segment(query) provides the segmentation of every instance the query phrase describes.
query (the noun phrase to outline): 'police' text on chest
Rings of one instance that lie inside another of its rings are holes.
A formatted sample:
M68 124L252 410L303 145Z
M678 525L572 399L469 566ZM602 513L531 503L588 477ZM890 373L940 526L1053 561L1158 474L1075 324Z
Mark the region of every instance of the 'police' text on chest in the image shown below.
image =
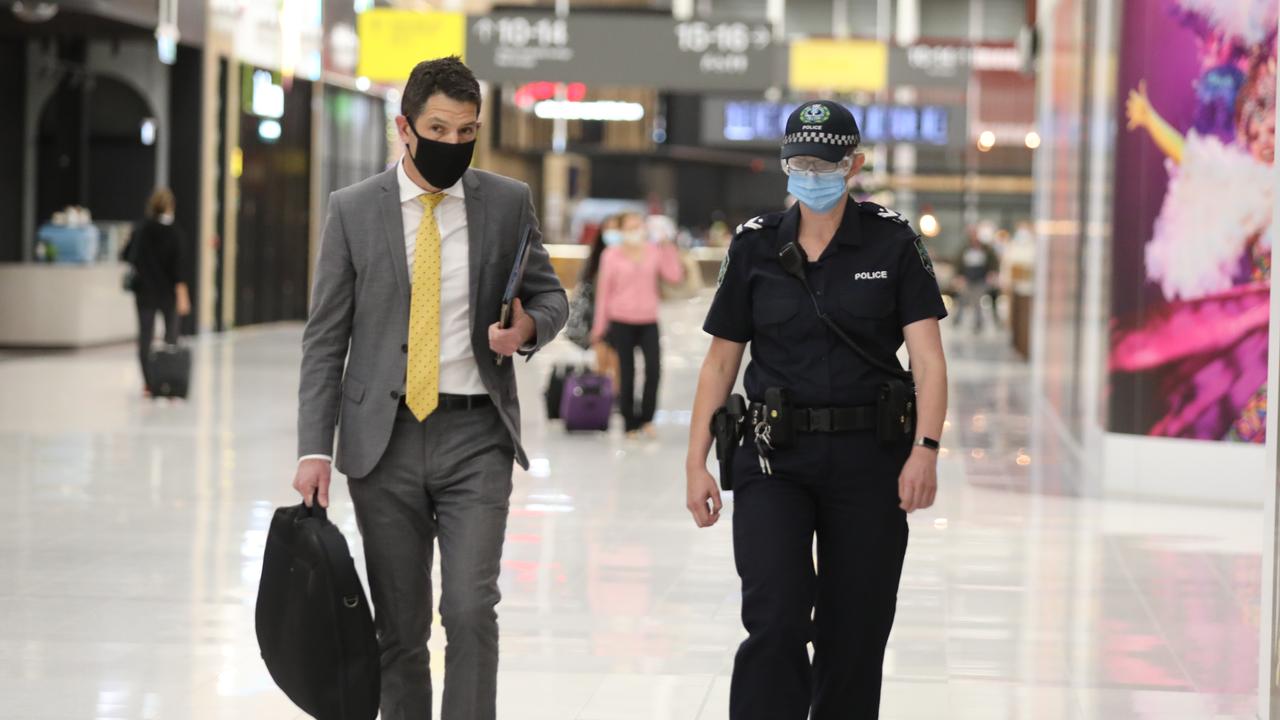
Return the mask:
M859 272L854 275L854 280L875 280L888 279L888 271L872 271L870 272Z

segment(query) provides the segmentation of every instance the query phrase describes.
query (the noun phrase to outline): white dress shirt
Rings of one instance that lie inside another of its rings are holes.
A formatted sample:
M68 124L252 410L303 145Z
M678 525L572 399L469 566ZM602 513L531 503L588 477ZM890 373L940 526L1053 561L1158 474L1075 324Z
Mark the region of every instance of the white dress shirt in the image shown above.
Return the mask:
M439 393L474 395L488 394L482 381L471 344L469 241L464 188L460 181L441 192L447 196L435 207L434 214L441 237L441 320ZM409 178L404 168L402 158L396 170L398 184L409 278L412 283L418 229L426 208L418 198L427 193ZM333 460L330 455L307 455L298 460L316 459Z
M435 207L434 214L441 237L441 319L439 393L481 395L486 393L471 345L469 240L463 183L459 181L442 192L447 196ZM396 166L409 277L413 279L417 234L425 209L418 197L427 194L410 179L405 171L403 160Z

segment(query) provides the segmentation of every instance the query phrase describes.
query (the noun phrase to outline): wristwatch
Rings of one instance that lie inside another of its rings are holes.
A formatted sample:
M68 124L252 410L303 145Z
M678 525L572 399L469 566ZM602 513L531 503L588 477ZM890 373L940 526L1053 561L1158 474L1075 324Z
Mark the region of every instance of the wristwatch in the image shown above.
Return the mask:
M927 437L920 437L913 445L917 447L923 447L936 452L940 450L940 444L937 440Z

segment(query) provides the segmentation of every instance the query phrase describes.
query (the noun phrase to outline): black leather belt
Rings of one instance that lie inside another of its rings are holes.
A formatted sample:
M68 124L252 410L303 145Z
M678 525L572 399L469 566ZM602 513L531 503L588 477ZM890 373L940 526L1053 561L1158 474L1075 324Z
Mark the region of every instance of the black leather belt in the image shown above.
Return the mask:
M876 428L877 411L874 405L837 408L796 408L792 410L793 430L800 432L828 433L872 430ZM764 404L752 403L751 408L752 416L762 417L764 412Z
M492 399L488 394L468 395L449 394L441 393L439 397L438 409L451 410L468 410L492 405Z
M456 410L467 410L490 406L493 404L490 396L486 394L470 395L440 393L438 397L437 410L451 411ZM401 405L407 407L407 397L401 396Z

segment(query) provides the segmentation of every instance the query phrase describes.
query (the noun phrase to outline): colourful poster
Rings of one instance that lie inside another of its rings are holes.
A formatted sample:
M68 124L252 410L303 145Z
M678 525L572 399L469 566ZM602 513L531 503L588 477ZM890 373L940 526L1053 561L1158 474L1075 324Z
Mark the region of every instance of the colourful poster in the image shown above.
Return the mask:
M1264 441L1271 250L1273 234L1277 12L1280 0L1125 0L1118 84L1119 110L1114 187L1111 338L1109 360L1108 428L1114 432L1166 437L1260 443Z

